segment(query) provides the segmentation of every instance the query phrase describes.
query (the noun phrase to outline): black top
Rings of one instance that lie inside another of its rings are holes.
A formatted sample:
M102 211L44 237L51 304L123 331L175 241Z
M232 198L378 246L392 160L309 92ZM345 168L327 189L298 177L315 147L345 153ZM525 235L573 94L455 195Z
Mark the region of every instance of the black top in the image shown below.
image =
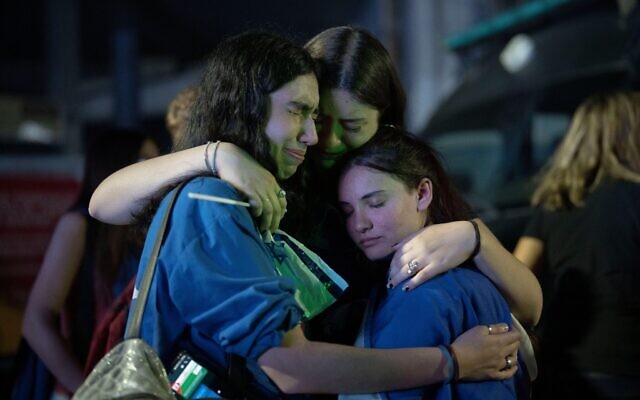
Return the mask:
M541 210L536 211L524 235L540 239L544 242L544 264L541 277L544 294L544 309L542 321L542 344L541 364L547 362L583 371L593 371L611 374L640 376L640 184L621 181L609 181L602 184L588 196L583 207L552 212Z

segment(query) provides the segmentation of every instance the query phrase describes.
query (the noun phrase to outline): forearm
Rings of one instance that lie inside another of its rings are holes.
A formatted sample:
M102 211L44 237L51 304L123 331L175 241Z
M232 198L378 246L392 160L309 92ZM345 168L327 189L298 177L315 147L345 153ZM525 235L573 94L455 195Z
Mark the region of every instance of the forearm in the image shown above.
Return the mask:
M92 196L89 206L89 212L95 218L106 223L115 224L130 224L133 220L133 216L145 206L145 202L149 199L160 189L165 186L208 171L204 159L204 145L151 159L128 166L112 174L99 185Z
M480 229L481 243L480 253L473 259L479 269L497 286L508 302L514 315L526 326L534 326L538 322L542 308L542 292L538 281L534 274L516 258L504 248L498 240L482 221L476 220Z
M69 391L74 392L83 381L83 367L73 354L67 341L60 334L55 321L57 317L52 315L47 318L39 318L26 313L23 325L23 335L33 349L39 356L58 381Z
M368 349L302 340L295 343L283 343L283 347L271 348L258 361L267 375L286 393L370 393L419 387L445 380L448 372L446 361L438 348L414 348L383 350Z

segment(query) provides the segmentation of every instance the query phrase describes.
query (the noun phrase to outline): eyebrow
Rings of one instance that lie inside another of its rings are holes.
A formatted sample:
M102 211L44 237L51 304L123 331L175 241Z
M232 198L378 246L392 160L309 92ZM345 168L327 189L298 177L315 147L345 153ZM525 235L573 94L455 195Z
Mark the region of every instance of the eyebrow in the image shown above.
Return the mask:
M384 190L378 190L366 194L359 199L360 200L365 200L370 198L374 196L380 194L382 194L386 191ZM341 201L339 201L340 206L346 205L350 205L350 203Z
M340 122L345 123L357 123L366 122L366 118L348 118L350 119L345 118L341 118L340 121Z
M305 112L317 112L318 110L318 106L313 106L307 103L300 101L294 100L287 103L290 105L296 107Z

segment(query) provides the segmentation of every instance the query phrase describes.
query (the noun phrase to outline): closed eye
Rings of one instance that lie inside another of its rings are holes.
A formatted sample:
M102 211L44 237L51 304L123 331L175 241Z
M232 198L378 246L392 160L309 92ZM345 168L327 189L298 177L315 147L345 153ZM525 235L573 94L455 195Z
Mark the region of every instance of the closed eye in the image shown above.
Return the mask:
M343 215L347 218L353 214L353 207L350 205L346 203L342 203L340 206L341 211Z

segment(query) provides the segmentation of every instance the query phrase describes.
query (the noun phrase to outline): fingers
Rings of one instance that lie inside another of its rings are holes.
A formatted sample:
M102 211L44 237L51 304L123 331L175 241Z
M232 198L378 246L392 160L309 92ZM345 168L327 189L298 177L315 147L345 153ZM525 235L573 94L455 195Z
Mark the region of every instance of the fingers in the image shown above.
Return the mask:
M509 332L509 326L505 323L497 323L499 324L495 324L487 325L488 330L488 334L498 334L505 333Z
M519 366L515 365L509 369L505 369L488 372L487 376L491 379L498 380L502 380L511 378L517 371Z
M286 208L286 197L278 198L278 192L268 191L263 199L263 210L260 223L260 228L262 232L268 230L272 232L278 229L280 221L284 215Z
M255 194L248 199L251 206L251 211L254 216L260 218L259 223L260 231L264 232L268 230L272 232L276 231L282 218L285 216L287 204L286 197L279 197L277 193L280 189L274 193L272 189L265 191L260 195Z

